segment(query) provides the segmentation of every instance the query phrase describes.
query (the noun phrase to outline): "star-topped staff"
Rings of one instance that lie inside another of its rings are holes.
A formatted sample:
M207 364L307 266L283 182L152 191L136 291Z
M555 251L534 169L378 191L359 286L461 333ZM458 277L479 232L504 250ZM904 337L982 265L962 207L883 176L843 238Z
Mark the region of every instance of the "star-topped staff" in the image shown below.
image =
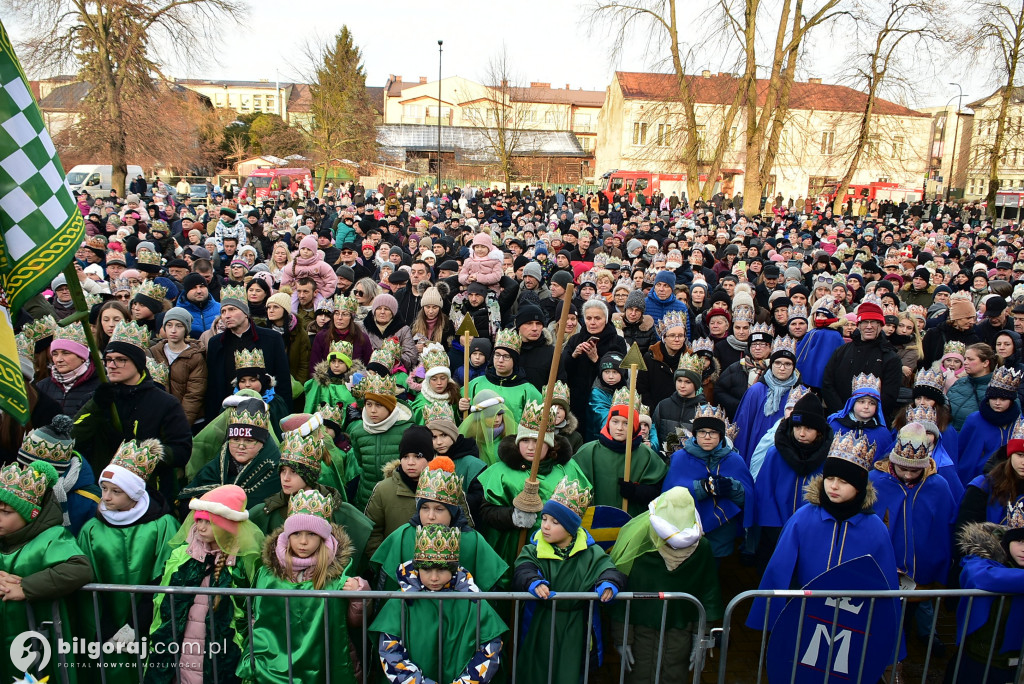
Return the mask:
M464 350L463 395L465 399L469 400L469 391L468 387L470 378L470 344L473 338L478 337L478 332L475 326L472 316L467 314L463 318L456 332L460 337ZM467 411L463 413L463 419L465 419L469 412Z

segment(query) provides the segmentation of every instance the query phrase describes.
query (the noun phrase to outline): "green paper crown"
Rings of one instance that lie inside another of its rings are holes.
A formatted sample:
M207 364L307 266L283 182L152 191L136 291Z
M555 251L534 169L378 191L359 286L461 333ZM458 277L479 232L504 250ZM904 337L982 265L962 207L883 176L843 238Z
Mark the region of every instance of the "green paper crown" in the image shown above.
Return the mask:
M339 354L351 360L353 354L354 348L352 343L348 341L336 341L330 343L329 353L328 356L335 354Z
M439 563L458 563L460 556L460 532L459 528L440 525L417 526L413 560L418 562Z
M456 423L453 408L449 403L443 402L439 402L427 401L422 408L423 423L429 427L430 422L447 420Z
M145 280L137 287L132 292L133 297L137 295L142 295L153 299L160 300L164 299L167 293L167 288L159 284L152 280Z
M553 405L560 405L564 408L568 409L570 402L570 390L567 384L561 381L556 381L554 387L552 395L552 401ZM546 393L547 386L545 386L542 394Z
M98 294L88 293L84 293L84 296L86 304L90 309L103 301L102 296Z
M126 441L121 444L111 461L111 465L117 465L131 472L139 477L144 481L148 480L164 456L164 447L157 439L148 439L141 442L133 440Z
M57 323L53 316L47 315L42 318L34 320L22 327L22 334L33 347L38 342L49 337L53 337L58 327Z
M147 372L153 381L167 388L167 383L169 376L169 367L165 364L158 361L152 357L146 357L146 366Z
M34 344L22 333L18 333L15 338L18 354L32 360L34 353Z
M966 352L966 344L960 341L950 341L945 343L943 350L943 355L953 354L957 354L963 357Z
M222 304L226 300L236 300L242 302L247 302L246 293L244 287L237 285L229 285L222 288L221 293L221 300Z
M285 432L280 447L280 463L284 465L292 463L311 469L315 472L319 472L321 465L322 455L327 450L319 432L304 437L297 431Z
M358 302L354 297L342 295L335 295L332 300L333 310L337 312L346 312L354 315L358 310L359 306Z
M635 412L639 413L640 409L640 398L638 394L631 396L630 392L628 387L622 387L615 391L612 398L611 406L629 406L631 397Z
M371 354L369 361L367 365L376 364L385 367L390 371L395 365L395 359L390 350L382 347L380 349L374 350Z
M435 342L426 346L421 356L421 361L425 371L438 367L449 368L449 358L443 347Z
M353 389L353 394L359 398L364 398L368 394L386 395L395 396L397 392L395 381L392 376L381 376L371 373L367 373L357 385Z
M110 343L117 342L121 342L130 344L144 350L148 349L150 338L149 330L144 326L138 324L134 321L119 321L110 339Z
M229 425L242 425L260 428L269 432L271 428L269 413L261 410L253 411L243 410L239 411L237 407L233 407L229 415Z
M162 263L162 258L160 254L149 250L143 249L138 252L136 256L137 262L141 264L156 266L160 266Z
M501 347L514 350L518 354L521 348L521 337L514 329L502 329L497 332L494 347L496 348Z
M425 499L459 507L463 501L463 478L455 473L450 473L442 469L431 470L429 468L421 472L415 495L416 499Z
M520 427L535 432L539 432L541 422L543 414L543 404L532 401L527 401L526 405L524 406L520 422ZM553 427L554 423L553 413L549 418L548 424L549 428Z
M88 344L85 332L81 322L75 322L65 326L58 325L53 335L54 341L59 340L65 340L80 344L88 348Z
M402 358L402 347L400 342L397 337L390 337L382 341L381 350L386 352L392 360L391 367L398 363Z
M326 423L328 421L340 426L344 425L345 419L345 411L341 406L328 404L325 404L318 407L317 412Z
M261 349L243 350L234 351L235 369L251 368L266 369L263 351Z
M591 488L587 487L585 488L580 486L579 482L567 478L563 478L556 487L550 499L565 506L581 517L583 516L590 504L592 492Z
M43 461L36 461L25 467L12 463L0 469L0 501L10 506L26 521L32 520L38 516L42 500L48 487L52 486L58 479L58 473L52 465Z
M678 370L690 371L701 377L704 368L703 363L703 359L694 353L693 354L684 353L680 357L677 367Z
M288 515L314 515L330 522L333 512L333 507L330 498L316 490L298 491L289 498Z

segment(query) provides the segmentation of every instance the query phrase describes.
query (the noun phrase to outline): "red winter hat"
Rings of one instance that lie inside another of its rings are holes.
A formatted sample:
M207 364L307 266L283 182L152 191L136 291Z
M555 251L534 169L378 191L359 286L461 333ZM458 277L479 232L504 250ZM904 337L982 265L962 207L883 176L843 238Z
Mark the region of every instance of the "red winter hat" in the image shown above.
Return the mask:
M706 320L709 321L714 317L719 316L724 316L731 325L732 320L732 316L727 309L719 307L715 307L708 312L706 316Z
M858 323L864 321L877 321L883 324L885 323L885 318L881 307L872 302L864 302L857 308Z

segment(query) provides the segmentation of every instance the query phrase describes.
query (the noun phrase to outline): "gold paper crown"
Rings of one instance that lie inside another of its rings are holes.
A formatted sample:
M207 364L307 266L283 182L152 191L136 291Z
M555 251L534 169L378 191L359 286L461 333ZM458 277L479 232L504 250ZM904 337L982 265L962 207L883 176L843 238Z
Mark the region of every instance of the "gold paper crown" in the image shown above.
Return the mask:
M790 390L787 400L786 407L792 407L804 396L810 392L810 388L803 385L798 384Z
M147 328L138 324L134 321L121 321L118 322L112 335L109 342L120 342L127 343L145 350L149 347L150 334Z
M520 426L528 430L535 432L539 432L539 430L543 414L543 404L532 401L527 401L523 409L520 421ZM554 418L551 414L548 423L549 428L554 426Z
M118 263L126 265L126 259L122 252L118 250L108 249L105 253L105 260L107 264Z
M131 440L121 443L110 464L119 466L131 472L146 482L164 456L164 447L157 439L149 439L139 442Z
M235 370L253 368L264 369L266 368L264 355L262 349L257 349L249 350L245 349L234 351Z
M966 352L966 344L960 341L950 341L945 343L943 350L943 356L950 354L957 354L963 357Z
M899 431L896 443L889 456L890 462L905 468L921 468L925 466L932 450L929 443L927 429L919 423L909 422Z
M461 532L459 528L442 525L417 526L416 533L413 560L418 562L435 563L459 563L460 536Z
M853 378L851 389L854 395L859 391L865 391L872 392L876 394L880 394L881 382L880 378L872 374L861 373Z
M1008 504L1006 513L1007 527L1014 530L1024 528L1024 502L1018 501L1014 504Z
M147 372L153 381L167 388L167 383L169 376L169 367L165 364L158 361L152 357L146 357L146 366Z
M808 315L806 307L799 305L790 305L787 310L788 316L787 320L800 319L807 319Z
M631 398L633 403L634 411L639 414L640 400L639 394L631 395L628 387L623 387L616 390L613 394L611 406L629 406Z
M588 487L584 488L576 481L563 477L556 487L549 500L562 504L582 518L590 504L592 496L592 490Z
M348 358L351 359L354 351L354 348L352 343L348 341L335 341L330 343L329 356L333 354L339 354Z
M651 416L650 408L648 405L641 403L639 405L639 409L641 416Z
M663 337L666 332L671 329L677 327L681 327L685 330L687 321L686 314L680 311L670 311L664 315L658 326L659 335Z
M1003 366L996 369L992 374L989 386L991 388L1004 390L1012 392L1017 392L1022 377L1020 371Z
M368 394L396 396L397 392L396 384L393 376L380 376L373 373L367 373L357 385L353 387L352 392L358 398L364 398Z
M705 403L697 406L694 417L694 421L700 418L707 418L721 421L726 424L727 420L727 416L725 410L718 406L709 403Z
M680 356L679 361L677 366L677 370L690 371L701 377L703 371L703 359L695 354L685 353Z
M461 506L463 499L463 478L456 473L447 471L439 468L434 470L427 468L420 475L415 495L416 499L426 499L450 505Z
M317 408L317 412L325 422L331 422L339 426L344 425L346 416L345 411L341 406L334 404L323 404Z
M75 322L65 326L58 326L53 334L54 341L60 340L64 340L80 344L88 348L88 344L85 332L81 322Z
M738 321L744 321L753 324L756 316L753 308L746 306L741 306L734 311L732 315L734 323Z
M552 393L552 403L568 408L570 401L570 390L567 384L561 381L556 381ZM541 394L546 393L547 386L545 386Z
M899 267L901 263L899 256L893 255L891 256L886 256L884 260L884 267Z
M342 295L335 295L331 301L333 306L333 311L338 312L344 312L354 314L358 311L359 306L358 302L354 297Z
M851 462L867 471L871 470L875 455L876 447L875 443L869 441L864 437L857 437L853 430L834 440L827 458L837 458Z
M421 355L421 361L425 372L439 367L449 369L449 358L443 347L439 344L435 343L431 343L426 346Z
M783 352L787 351L791 353L795 356L796 353L797 341L788 335L785 335L774 339L772 344L771 351L773 355L778 352L782 351Z
M243 409L239 412L238 407L233 407L229 415L229 425L245 425L260 428L269 431L271 428L269 412L260 410L251 411Z
M103 301L102 296L98 294L88 293L84 293L84 296L86 304L90 309Z
M943 373L938 370L921 369L917 374L915 380L915 387L920 386L932 388L941 393L945 392Z
M132 296L141 295L157 300L161 300L165 298L167 292L167 288L151 280L144 280L140 285L133 289Z
M221 302L231 299L246 303L247 300L245 288L239 285L229 285L221 288Z
M909 405L906 410L906 419L908 423L912 422L925 423L937 423L937 412L935 408L930 406L917 406Z
M495 340L494 348L502 347L513 350L518 353L521 348L521 338L517 331L510 328L498 330Z
M439 402L427 401L422 408L422 415L424 424L429 427L430 423L436 421L447 421L456 422L452 406L446 402Z
M304 437L296 430L284 433L280 447L280 461L282 465L293 463L310 469L315 472L319 472L321 465L321 457L326 448L320 436L316 433Z
M691 347L691 354L697 354L704 353L709 354L713 354L714 346L714 342L709 338L703 337L693 341Z
M22 333L26 339L33 347L38 342L49 337L53 337L58 327L57 323L53 316L47 315L42 318L34 320L22 327Z
M132 288L130 280L122 277L123 278L117 278L112 281L111 280L110 289L111 294L115 294L121 291L127 291L131 292Z
M387 368L389 373L395 365L395 359L390 350L382 346L380 349L375 350L372 352L367 366L374 364ZM376 371L370 371L370 375L376 374Z
M402 346L397 337L389 337L382 341L381 346L381 350L385 351L390 356L393 365L401 361L402 357Z
M43 462L37 462L23 467L14 462L0 469L0 491L4 492L7 496L0 496L0 500L15 508L9 497L14 497L28 503L33 510L32 516L22 516L27 519L35 517L38 513L38 509L47 489L56 478L56 474L52 466ZM52 482L47 476L47 472L53 478Z
M330 498L315 490L300 491L293 494L289 497L288 515L312 515L330 521L333 513L333 506Z
M136 255L137 262L141 264L160 266L162 263L162 259L159 253L145 249L139 251Z
M17 350L19 355L32 360L34 353L34 344L22 333L20 333L15 336Z

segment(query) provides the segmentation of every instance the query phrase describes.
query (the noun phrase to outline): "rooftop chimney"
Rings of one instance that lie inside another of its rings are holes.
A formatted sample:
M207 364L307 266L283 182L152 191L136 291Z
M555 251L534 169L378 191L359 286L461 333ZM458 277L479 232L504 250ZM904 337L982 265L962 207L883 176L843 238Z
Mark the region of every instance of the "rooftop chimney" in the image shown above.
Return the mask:
M427 77L425 77L421 76L420 78L419 76L419 84L426 84L427 82Z
M808 81L809 84L814 84L818 85L822 84L822 79L820 78L809 78Z
M565 88L566 90L570 90L570 84L568 83L566 83Z
M701 76L706 79L710 79L711 78L711 74L710 70L703 70Z

